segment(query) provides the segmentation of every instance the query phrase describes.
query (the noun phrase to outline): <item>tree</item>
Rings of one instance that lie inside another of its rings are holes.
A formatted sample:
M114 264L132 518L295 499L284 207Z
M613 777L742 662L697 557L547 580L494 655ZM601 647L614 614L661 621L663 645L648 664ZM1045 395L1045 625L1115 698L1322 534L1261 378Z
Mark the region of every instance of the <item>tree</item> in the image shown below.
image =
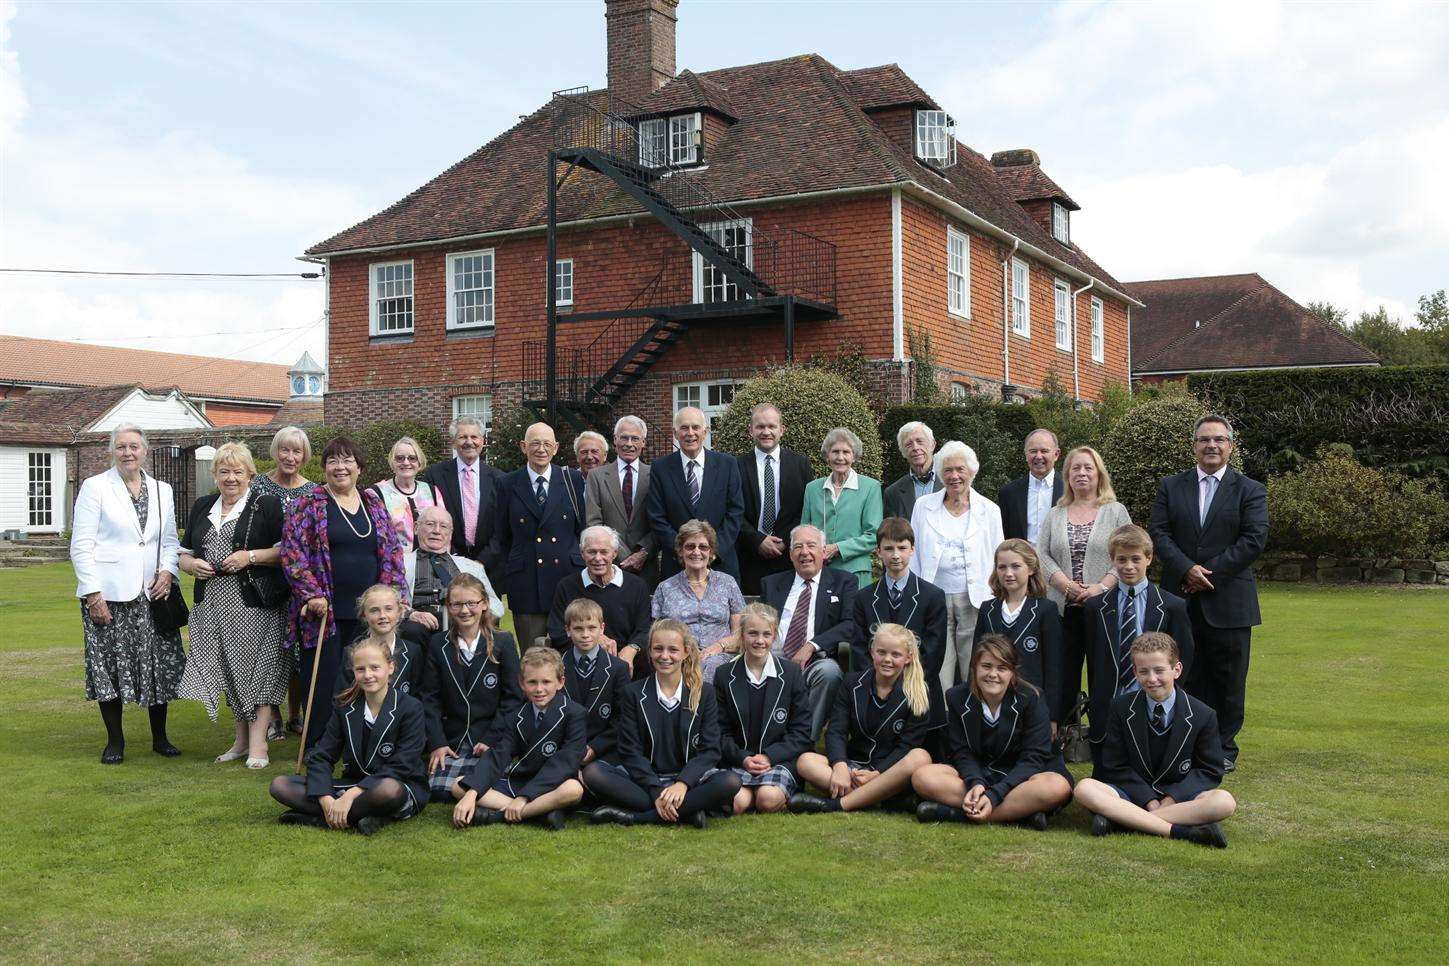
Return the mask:
M1431 295L1424 295L1419 298L1416 319L1422 328L1436 335L1449 337L1449 300L1444 289L1441 289Z
M712 434L713 446L724 453L748 453L752 445L748 432L750 411L757 403L770 402L780 411L782 422L786 429L785 444L809 457L817 477L828 473L819 449L827 432L840 425L849 428L861 438L864 452L854 467L859 474L879 479L882 467L882 448L875 417L863 395L837 374L806 366L784 366L749 381L737 389L732 402Z
M1346 334L1348 330L1347 319L1348 311L1326 301L1310 301L1307 306L1308 312L1320 320Z

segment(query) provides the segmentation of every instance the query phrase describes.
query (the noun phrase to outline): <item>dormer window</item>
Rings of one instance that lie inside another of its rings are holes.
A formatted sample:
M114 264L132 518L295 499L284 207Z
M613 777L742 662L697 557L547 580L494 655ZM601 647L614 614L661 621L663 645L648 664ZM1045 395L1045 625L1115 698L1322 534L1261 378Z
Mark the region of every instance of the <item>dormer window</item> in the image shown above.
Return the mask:
M641 121L639 125L639 162L642 166L654 168L692 165L700 162L701 132L701 114L696 112L664 118L657 118Z
M1052 202L1052 232L1055 239L1065 245L1070 244L1070 210L1060 202Z
M954 130L954 121L946 112L937 110L916 110L916 156L925 163L944 167L954 165L956 161L956 142Z

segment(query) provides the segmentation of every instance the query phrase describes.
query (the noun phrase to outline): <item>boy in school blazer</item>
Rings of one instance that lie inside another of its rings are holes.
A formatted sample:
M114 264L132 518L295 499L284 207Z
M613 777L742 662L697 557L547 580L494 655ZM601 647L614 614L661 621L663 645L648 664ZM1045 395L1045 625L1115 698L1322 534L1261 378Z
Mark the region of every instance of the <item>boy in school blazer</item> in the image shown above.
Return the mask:
M586 598L579 598L570 603L564 614L564 622L570 642L563 655L565 685L568 695L586 711L586 746L582 765L597 760L617 762L616 720L628 696L631 669L626 662L604 651L598 642L604 633L602 610L597 603Z
M1219 786L1223 775L1223 760L1216 715L1211 708L1174 686L1183 672L1175 642L1167 635L1151 631L1138 637L1131 647L1132 668L1140 689L1114 700L1104 742L1102 762L1076 789L1076 799L1093 814L1092 835L1104 835L1124 828L1225 849L1227 842L1217 823L1235 812L1236 800Z
M518 683L520 670L518 652L513 636L500 630L493 633L491 645L481 635L472 660L465 660L454 639L455 630L436 633L429 644L417 695L427 709L426 722L429 782L433 797L441 801L452 801L452 783L471 770L482 753L501 738L511 714L525 701Z

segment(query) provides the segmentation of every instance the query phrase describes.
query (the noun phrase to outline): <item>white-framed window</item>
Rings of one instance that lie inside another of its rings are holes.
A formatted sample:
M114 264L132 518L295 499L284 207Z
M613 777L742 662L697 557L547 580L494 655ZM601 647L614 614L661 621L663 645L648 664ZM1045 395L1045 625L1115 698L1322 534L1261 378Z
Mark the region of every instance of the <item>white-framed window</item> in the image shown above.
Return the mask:
M1054 238L1063 244L1070 244L1070 213L1066 206L1058 202L1053 202L1052 209L1052 230Z
M27 454L27 468L28 526L33 528L52 526L54 521L54 469L52 453L32 451Z
M969 275L970 263L969 236L948 225L947 268L948 292L948 312L963 317L968 317L970 312L970 279Z
M477 418L483 425L485 440L491 431L493 412L491 394L484 394L457 396L452 398L452 411L454 419L466 416Z
M729 280L714 266L705 261L697 251L692 254L693 266L693 302L698 303L713 303L740 300L741 296L737 285ZM748 267L753 269L752 219L745 219L702 225L702 229L719 244Z
M1071 287L1065 280L1056 279L1054 283L1054 302L1055 344L1058 349L1068 351L1072 349L1071 302Z
M641 166L654 168L663 167L668 163L668 121L663 118L655 118L639 122L639 162Z
M1105 354L1104 307L1100 299L1093 297L1091 301L1091 357L1094 363L1103 363Z
M744 383L731 380L713 380L678 384L674 386L674 413L685 407L698 408L704 413L710 433L718 426L734 397L735 391ZM707 435L705 446L711 446L710 439Z
M954 401L959 401L967 398L970 392L970 388L966 383L958 381L953 381L950 385L950 398Z
M560 259L556 261L555 280L555 302L557 306L572 306L574 301L574 264L573 259Z
M937 110L916 110L916 156L923 161L933 164L948 166L954 165L956 161L956 143L954 133L954 121L946 112Z
M669 160L671 165L679 165L694 164L698 162L698 134L701 128L701 114L697 112L689 114L679 115L669 118Z
M1030 338L1030 295L1029 288L1030 272L1028 262L1018 258L1012 258L1012 301L1011 316L1013 333Z
M376 336L410 334L414 328L414 270L412 260L370 264L370 291L369 308L370 334Z
M447 259L447 329L473 329L493 328L495 283L494 252L490 249L450 254Z

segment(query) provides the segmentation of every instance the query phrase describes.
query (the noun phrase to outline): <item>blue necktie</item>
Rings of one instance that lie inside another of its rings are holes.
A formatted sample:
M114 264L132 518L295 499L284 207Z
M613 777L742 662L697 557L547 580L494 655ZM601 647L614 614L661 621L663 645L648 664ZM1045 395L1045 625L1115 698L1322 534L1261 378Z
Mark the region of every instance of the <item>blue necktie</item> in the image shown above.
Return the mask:
M1151 717L1151 726L1155 733L1161 735L1166 731L1165 710L1162 704L1158 704L1154 706Z
M893 611L897 609L899 605L901 597L901 592L898 586L894 584L888 584L888 593L891 607Z
M1135 676L1130 652L1131 644L1136 635L1137 621L1136 623L1135 588L1127 588L1125 602L1120 616L1118 644L1119 648L1119 681L1118 692L1123 693L1129 689L1135 681Z
M1213 476L1204 476L1203 483L1204 492L1200 508L1200 526L1204 523L1208 514L1217 485L1217 478Z
M586 679L591 677L594 660L593 654L579 657L576 667L579 677Z
M543 476L539 476L536 480L536 498L539 505L542 506L545 504L547 495Z

